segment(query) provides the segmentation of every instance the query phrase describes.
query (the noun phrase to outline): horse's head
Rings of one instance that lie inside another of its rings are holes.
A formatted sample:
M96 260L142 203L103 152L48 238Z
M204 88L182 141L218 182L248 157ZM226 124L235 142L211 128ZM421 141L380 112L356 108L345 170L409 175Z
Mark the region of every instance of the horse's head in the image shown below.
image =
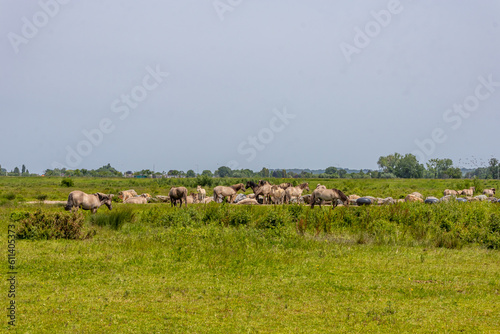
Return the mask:
M109 210L112 210L112 197L114 196L113 194L109 194L97 193L97 195L102 206L103 204L107 206Z
M254 189L252 188L257 187L257 183L256 185L253 181L247 181L246 186L246 188L250 188Z

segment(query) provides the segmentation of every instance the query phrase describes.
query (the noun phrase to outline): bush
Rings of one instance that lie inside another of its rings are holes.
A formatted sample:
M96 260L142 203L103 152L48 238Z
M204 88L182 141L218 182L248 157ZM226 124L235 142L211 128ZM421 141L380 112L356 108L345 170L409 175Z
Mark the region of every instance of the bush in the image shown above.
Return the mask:
M63 212L49 213L45 213L38 209L35 213L19 212L15 212L11 214L11 220L18 223L16 234L17 239L31 239L35 240L42 239L86 239L95 235L95 230L83 231L85 216L81 213L67 213Z
M37 199L42 202L46 200L48 196L47 194L40 194L36 196Z
M257 222L257 227L266 229L273 228L279 228L285 225L285 222L290 221L290 218L287 212L273 209L273 210L267 213L267 215L264 215L262 219Z
M66 187L73 187L74 185L74 183L72 179L66 178L64 179L62 179L60 185Z
M8 192L10 193L6 193L6 194L2 196L6 199L10 201L14 200L16 198L16 194L15 194L11 192Z
M245 208L248 210L242 211L238 210L234 210L230 212L228 221L229 225L233 226L246 225L250 223L252 219L252 216L248 209L252 209L250 208Z

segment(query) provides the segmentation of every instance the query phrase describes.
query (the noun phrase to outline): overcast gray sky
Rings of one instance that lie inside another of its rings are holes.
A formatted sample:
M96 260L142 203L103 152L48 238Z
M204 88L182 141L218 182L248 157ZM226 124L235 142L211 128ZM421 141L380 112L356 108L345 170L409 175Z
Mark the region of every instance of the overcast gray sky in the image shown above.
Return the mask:
M0 0L0 135L0 165L10 170L24 163L33 173L64 165L68 168L97 168L108 163L122 171L146 169L214 170L223 165L235 168L325 168L329 166L376 169L379 156L395 153L415 153L423 164L429 158L452 158L457 165L471 164L472 159L487 161L492 155L500 158L498 141L500 98L500 1L434 1L230 0L86 1L52 0L30 1Z

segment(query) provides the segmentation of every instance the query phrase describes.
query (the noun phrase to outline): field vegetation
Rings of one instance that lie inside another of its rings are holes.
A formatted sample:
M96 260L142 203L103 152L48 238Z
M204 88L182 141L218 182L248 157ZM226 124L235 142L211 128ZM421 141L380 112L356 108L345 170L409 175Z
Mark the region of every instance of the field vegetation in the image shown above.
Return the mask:
M62 178L0 178L0 218L7 266L7 231L9 223L17 226L17 331L22 332L171 332L186 333L293 332L307 333L398 332L493 332L500 328L499 307L500 280L500 204L487 202L426 204L418 203L401 203L390 206L315 208L299 205L262 206L237 206L226 204L198 204L179 209L163 203L140 205L114 203L112 212L103 207L94 216L88 212L66 213L62 205L42 204L41 197L51 200L65 200L71 190L113 193L132 188L139 193L166 194L171 185L185 185L193 192L200 179L72 179L74 184L68 187ZM318 183L360 195L401 198L409 192L418 191L427 196L440 196L443 189L487 188L499 186L492 180L370 180L309 180L312 189ZM215 183L205 186L208 192L216 184L235 184L243 179L211 179ZM6 293L8 281L2 280L0 289ZM0 328L9 329L6 319Z

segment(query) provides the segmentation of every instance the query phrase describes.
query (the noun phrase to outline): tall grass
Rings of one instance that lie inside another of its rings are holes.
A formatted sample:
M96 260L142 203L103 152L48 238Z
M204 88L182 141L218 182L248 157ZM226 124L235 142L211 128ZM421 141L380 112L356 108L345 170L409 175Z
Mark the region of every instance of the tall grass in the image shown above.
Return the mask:
M93 215L91 215L89 219L92 224L102 227L108 227L114 230L118 230L126 223L130 223L134 221L135 213L131 207L121 207L121 208L113 210L109 212L99 212Z

